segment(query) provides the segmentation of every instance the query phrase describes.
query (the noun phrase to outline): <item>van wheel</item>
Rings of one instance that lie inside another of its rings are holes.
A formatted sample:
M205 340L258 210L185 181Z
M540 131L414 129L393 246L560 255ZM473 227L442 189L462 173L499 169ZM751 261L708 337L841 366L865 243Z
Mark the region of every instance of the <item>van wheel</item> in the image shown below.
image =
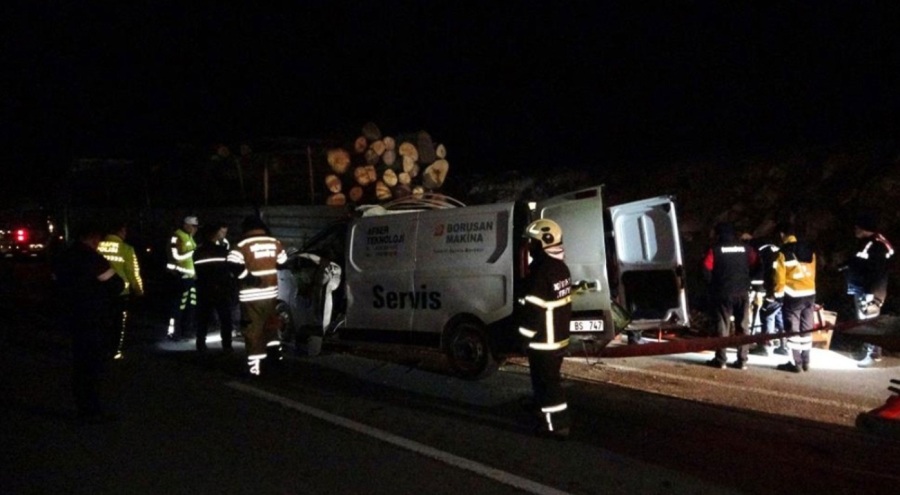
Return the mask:
M486 330L482 324L470 321L460 321L449 330L445 350L450 366L457 375L464 379L477 380L488 376L497 370L498 366L492 353L490 344Z

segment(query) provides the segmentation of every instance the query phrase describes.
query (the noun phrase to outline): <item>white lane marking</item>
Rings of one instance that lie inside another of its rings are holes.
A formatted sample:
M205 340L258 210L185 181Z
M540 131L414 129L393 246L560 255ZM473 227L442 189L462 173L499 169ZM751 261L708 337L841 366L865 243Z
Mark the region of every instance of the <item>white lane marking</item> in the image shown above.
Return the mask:
M458 468L467 470L515 488L538 495L568 495L568 493L465 458L454 455L396 435L306 405L290 399L265 391L237 381L231 381L224 385L234 389L300 412L337 426L361 433L385 442Z
M742 391L748 391L777 398L803 401L815 404L836 407L855 411L868 410L868 406L839 401L823 399L814 397L800 395L795 392L789 393L776 391L743 385L726 383L708 379L691 377L658 371L646 370L627 366L606 364L606 367L619 371L632 372L687 382L691 382L706 385ZM613 380L608 382L615 383ZM620 382L615 384L622 385Z

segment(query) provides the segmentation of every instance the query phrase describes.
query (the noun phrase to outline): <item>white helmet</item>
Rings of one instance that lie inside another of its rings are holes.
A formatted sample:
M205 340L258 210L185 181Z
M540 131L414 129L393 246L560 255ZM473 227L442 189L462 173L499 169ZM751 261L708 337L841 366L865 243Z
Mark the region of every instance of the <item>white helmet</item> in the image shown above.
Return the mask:
M551 247L557 246L562 244L562 231L559 225L554 221L547 219L538 219L529 224L524 235L528 238L540 241L542 248L546 250Z

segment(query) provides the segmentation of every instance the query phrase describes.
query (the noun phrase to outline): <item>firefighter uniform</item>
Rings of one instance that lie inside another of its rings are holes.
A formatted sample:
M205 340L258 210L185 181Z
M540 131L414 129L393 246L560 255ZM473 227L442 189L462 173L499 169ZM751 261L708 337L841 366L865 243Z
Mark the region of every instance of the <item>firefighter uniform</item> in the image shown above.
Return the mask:
M227 261L239 282L239 298L241 309L241 322L247 355L249 372L253 375L260 375L263 361L268 357L270 362L281 359L281 345L276 328L266 324L276 313L277 283L277 268L287 262L287 256L280 242L269 234L266 226L259 218L250 216L242 222L243 238L228 254Z
M178 334L182 337L187 336L191 327L197 302L196 289L196 276L193 259L193 254L197 247L193 237L199 223L197 217L189 216L184 219L183 226L175 231L170 239L167 269L174 275L176 296L173 300L167 332L167 338L176 339Z
M794 335L787 338L787 347L791 352L793 361L778 366L779 370L796 372L808 371L810 362L810 353L812 346L812 332L814 324L816 289L815 285L816 255L807 243L799 242L792 232L783 230L782 237L783 243L774 264L774 298L784 298L782 307L785 329L788 333L807 332L800 335Z
M134 248L124 241L127 228L123 226L115 233L107 235L98 247L98 252L104 256L118 275L124 282L125 287L114 301L114 335L115 341L113 345L114 358L119 360L123 357L126 328L131 301L133 297L141 297L144 293L143 282L140 273L140 266Z
M572 288L570 271L563 261L562 231L555 222L544 219L531 223L525 233L531 240L533 261L529 266L524 296L519 302L524 306L519 329L520 334L526 339L530 371L535 404L540 411L541 421L538 427L538 433L564 438L569 434L570 421L566 397L561 384L560 368L569 343L569 327L571 316L571 294Z

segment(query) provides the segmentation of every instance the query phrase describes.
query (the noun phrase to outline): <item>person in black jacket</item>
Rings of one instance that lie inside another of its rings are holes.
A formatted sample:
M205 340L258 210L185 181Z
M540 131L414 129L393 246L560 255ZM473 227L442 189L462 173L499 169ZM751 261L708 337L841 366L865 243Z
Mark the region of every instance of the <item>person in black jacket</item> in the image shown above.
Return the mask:
M103 230L96 226L85 226L80 229L76 241L55 259L53 265L53 277L56 283L61 304L61 322L72 338L72 388L79 419L89 423L99 423L114 419L102 404L100 391L102 378L112 354L110 333L113 319L113 301L126 286L110 264L96 249L103 238Z
M722 337L729 337L732 317L736 335L749 335L750 315L749 293L751 286L751 270L755 269L758 262L756 251L736 238L734 227L730 223L722 222L715 226L716 243L709 249L702 263L703 274L708 284L712 314L716 327L717 334ZM737 358L732 367L745 370L748 358L749 345L740 345L738 349ZM715 357L706 363L710 366L725 369L727 362L727 356L724 347L716 350Z
M526 229L525 237L529 239L529 249L532 259L525 282L525 296L519 301L524 307L521 316L519 332L527 341L529 365L535 404L542 418L535 433L561 439L568 437L570 429L570 422L566 398L561 384L560 370L569 341L569 326L571 318L571 275L564 261L564 249L562 243L562 231L558 224L549 219L541 219L531 223Z
M206 337L214 314L218 318L222 349L226 352L232 352L233 314L232 310L237 301L237 289L236 282L227 264L227 257L230 249L226 237L229 228L223 224L214 224L204 232L203 240L194 253L194 263L197 279L197 314L196 347L199 352L207 351Z
M842 268L846 274L847 292L853 299L857 320L864 320L874 318L880 315L881 308L887 296L888 278L888 264L894 253L892 245L884 236L877 232L877 219L872 214L860 214L856 220L854 227L854 234L857 239L857 247L854 257ZM882 348L869 344L865 344L866 355L857 363L861 367L868 367L881 360Z

